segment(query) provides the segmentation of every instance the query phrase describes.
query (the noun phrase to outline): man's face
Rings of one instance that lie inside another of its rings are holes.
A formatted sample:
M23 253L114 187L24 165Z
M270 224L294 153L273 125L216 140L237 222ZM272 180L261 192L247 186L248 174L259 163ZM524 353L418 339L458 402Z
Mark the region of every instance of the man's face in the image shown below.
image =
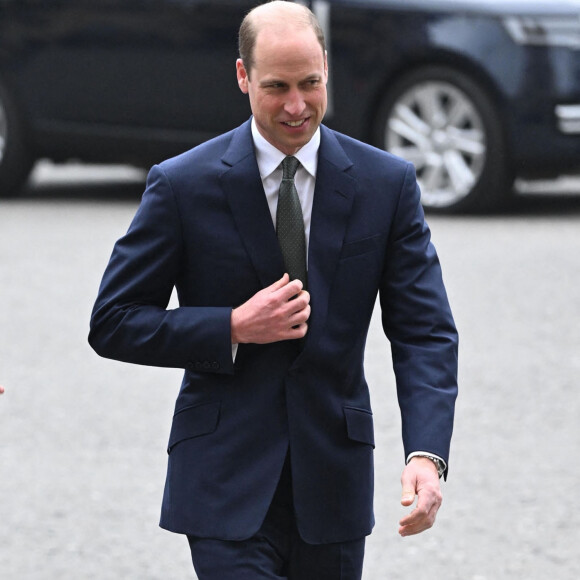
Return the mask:
M257 127L261 134L268 142L287 155L293 155L312 138L320 124L326 111L327 103L326 85L327 81L327 61L315 34L311 29L294 30L284 35L280 29L265 28L258 31L254 54L254 65L249 75L240 59L236 62L238 83L241 90L249 95L250 103Z

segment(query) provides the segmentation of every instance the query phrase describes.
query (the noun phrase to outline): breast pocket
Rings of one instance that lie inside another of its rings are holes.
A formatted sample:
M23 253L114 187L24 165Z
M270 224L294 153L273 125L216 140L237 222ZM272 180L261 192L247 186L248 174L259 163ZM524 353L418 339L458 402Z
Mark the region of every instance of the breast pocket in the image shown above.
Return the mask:
M383 267L383 258L384 252L381 247L382 233L373 236L345 243L342 248L331 290L328 315L329 320L337 320L347 334L358 333L361 325L365 324L374 306L380 278Z
M379 246L380 240L382 237L381 233L376 235L353 241L344 244L340 255L341 260L358 256L374 251L377 251Z

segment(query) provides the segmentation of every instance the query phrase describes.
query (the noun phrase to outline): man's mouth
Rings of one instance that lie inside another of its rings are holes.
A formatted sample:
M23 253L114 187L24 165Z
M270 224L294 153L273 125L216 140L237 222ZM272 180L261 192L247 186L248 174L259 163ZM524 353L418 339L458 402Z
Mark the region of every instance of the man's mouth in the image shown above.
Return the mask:
M290 127L299 127L303 125L306 121L306 119L300 119L302 120L292 121L287 121L283 123L287 125Z

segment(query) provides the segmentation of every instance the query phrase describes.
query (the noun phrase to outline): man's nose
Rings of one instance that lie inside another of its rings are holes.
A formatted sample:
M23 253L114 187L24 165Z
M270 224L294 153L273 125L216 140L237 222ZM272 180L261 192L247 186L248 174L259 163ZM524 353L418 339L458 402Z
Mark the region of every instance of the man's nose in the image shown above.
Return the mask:
M293 116L300 116L304 112L305 106L305 102L302 94L300 90L291 90L287 96L285 104L285 111L289 114Z

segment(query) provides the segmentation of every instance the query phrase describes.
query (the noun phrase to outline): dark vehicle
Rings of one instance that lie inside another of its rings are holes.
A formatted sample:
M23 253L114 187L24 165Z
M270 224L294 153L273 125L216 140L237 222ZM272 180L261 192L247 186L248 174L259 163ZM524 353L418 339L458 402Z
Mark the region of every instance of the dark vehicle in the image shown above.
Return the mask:
M527 1L499 0L335 0L310 2L327 33L331 73L327 125L406 158L415 164L422 187L424 207L447 211L480 211L497 207L507 199L515 176L548 177L577 170L580 165L580 5L564 0ZM15 195L36 159L44 157L59 161L71 158L94 162L126 162L146 166L182 151L239 124L249 116L249 103L236 84L237 30L244 13L260 2L237 0L0 0L0 196Z

